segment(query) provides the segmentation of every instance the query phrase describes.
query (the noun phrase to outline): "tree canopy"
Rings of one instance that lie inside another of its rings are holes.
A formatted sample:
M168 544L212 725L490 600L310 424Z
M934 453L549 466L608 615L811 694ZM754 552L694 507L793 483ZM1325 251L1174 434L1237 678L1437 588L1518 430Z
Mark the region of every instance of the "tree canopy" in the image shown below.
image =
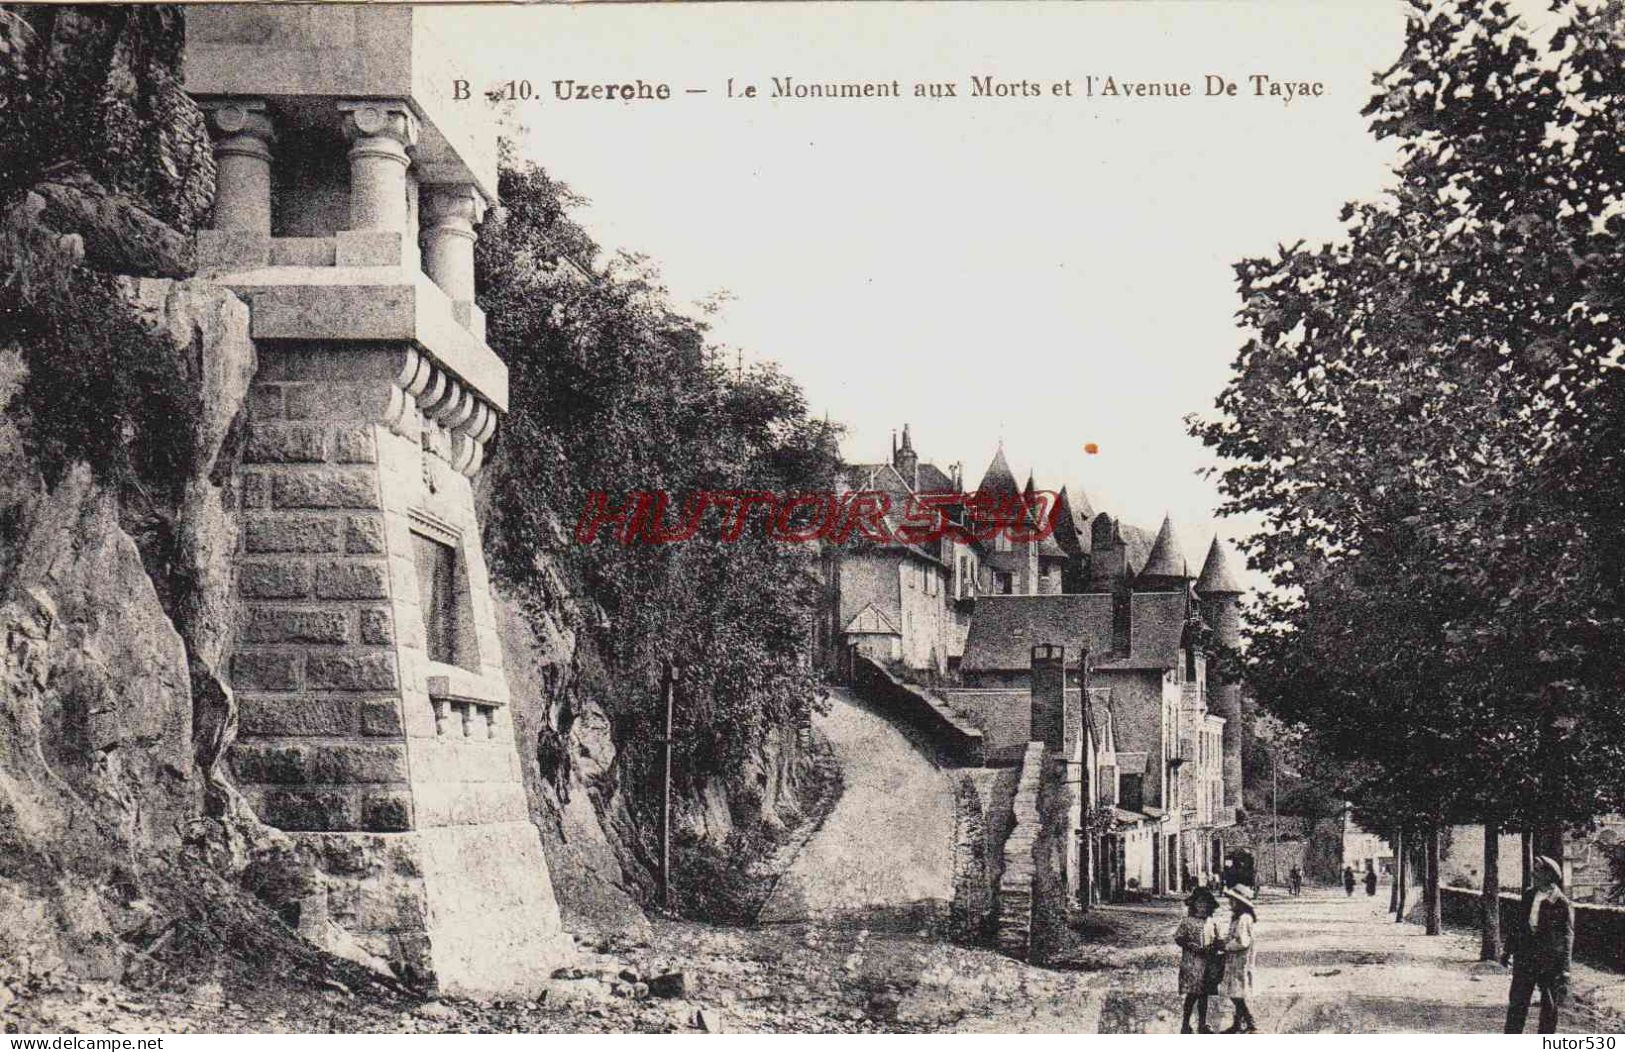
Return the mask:
M513 403L488 478L491 508L487 542L494 571L536 609L602 610L579 619L605 669L598 686L628 748L633 798L647 805L653 797L645 774L662 733L658 683L665 660L683 664L675 739L678 778L690 783L733 772L773 729L804 721L818 697L816 671L809 662L818 596L816 552L750 531L733 544L702 533L680 544L577 543L569 531L595 490L620 505L631 491L667 491L675 501L700 490L820 491L830 489L838 463L835 428L809 417L801 389L772 364L741 365L710 344L703 313L678 310L645 260L624 255L607 268L592 268L597 249L568 214L581 201L537 167L510 158L501 175L502 210L485 224L478 247L479 298L490 319L489 342L509 365Z
M1224 511L1255 513L1265 524L1246 547L1277 588L1251 612L1245 674L1262 704L1305 730L1372 829L1479 820L1537 825L1576 824L1625 805L1625 632L1621 456L1625 400L1620 373L1625 100L1625 4L1556 2L1557 31L1539 40L1499 1L1414 3L1400 60L1375 78L1377 93L1367 108L1373 133L1401 147L1391 188L1378 200L1347 205L1343 237L1236 265L1245 342L1213 419L1192 420L1192 430L1223 459Z

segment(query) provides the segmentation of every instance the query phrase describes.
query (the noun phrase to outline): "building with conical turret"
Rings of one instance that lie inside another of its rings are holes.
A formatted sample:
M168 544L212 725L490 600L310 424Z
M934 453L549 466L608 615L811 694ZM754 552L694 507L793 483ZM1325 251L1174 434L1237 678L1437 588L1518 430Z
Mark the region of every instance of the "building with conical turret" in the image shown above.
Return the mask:
M1217 645L1234 646L1239 639L1239 585L1221 546L1214 547L1200 575L1194 573L1169 517L1136 559L1124 525L1108 513L1096 514L1084 533L1070 489L1057 520L1054 546L1064 557L1062 580L1082 586L1056 593L988 594L977 601L960 666L961 686L942 691L952 708L983 728L985 752L992 761L1011 760L1026 743L1020 716L1033 711L1032 653L1059 649L1063 660L1113 714L1115 746L1111 769L1099 777L1099 784L1117 786L1112 804L1115 824L1086 854L1098 863L1089 877L1098 898L1112 899L1137 888L1162 893L1181 891L1219 872L1224 860L1223 830L1234 823L1241 792L1239 690L1208 670L1208 655Z
M1241 619L1239 605L1245 589L1221 541L1214 536L1195 587L1199 599L1202 618L1213 634L1213 641L1218 647L1233 651L1240 643ZM1238 683L1225 682L1216 669L1209 673L1208 690L1209 702L1215 712L1226 721L1223 739L1224 801L1226 808L1239 808L1242 804L1242 738L1243 726L1241 688Z

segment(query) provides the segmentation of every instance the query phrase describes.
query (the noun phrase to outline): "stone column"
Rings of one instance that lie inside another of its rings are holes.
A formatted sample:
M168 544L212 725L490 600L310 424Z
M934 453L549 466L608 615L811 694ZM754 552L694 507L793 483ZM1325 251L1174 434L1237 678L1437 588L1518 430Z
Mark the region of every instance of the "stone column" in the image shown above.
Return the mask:
M217 168L217 180L212 229L269 236L271 232L271 154L269 146L274 137L271 121L265 112L266 103L255 100L235 100L209 105L210 127L215 136L214 151Z
M429 276L454 303L472 303L475 297L474 266L475 225L482 221L485 209L484 199L473 185L466 184L425 187L423 195L422 232L425 267Z
M405 233L408 228L407 169L412 161L406 151L417 144L417 119L403 102L343 102L338 107L345 114L344 131L353 144L348 153L351 171L350 188L350 229L356 231L383 231Z

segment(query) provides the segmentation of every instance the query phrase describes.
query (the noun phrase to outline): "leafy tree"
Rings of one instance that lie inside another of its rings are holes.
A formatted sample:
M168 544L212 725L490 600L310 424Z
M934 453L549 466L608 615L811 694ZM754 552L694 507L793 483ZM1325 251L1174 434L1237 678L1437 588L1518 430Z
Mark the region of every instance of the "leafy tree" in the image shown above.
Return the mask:
M726 782L741 813L750 811L752 789L740 775L773 735L803 723L819 699L817 675L808 660L820 593L815 552L749 530L735 543L720 542L713 527L680 544L618 544L607 532L594 544L576 544L571 530L593 492L604 492L618 507L634 490L672 493L674 520L682 497L703 490L821 491L830 489L838 462L834 427L809 418L800 388L773 365L737 366L708 344L705 320L678 311L644 259L621 256L603 273L584 268L598 250L567 214L581 201L538 168L509 158L501 176L502 210L485 225L479 247L480 302L490 318L489 341L509 365L513 403L487 480L490 508L487 543L494 570L533 611L582 608L581 628L604 673L592 684L614 721L621 779L637 815L651 820L659 805L655 769L664 713L657 686L664 661L684 665L676 716L675 766L680 789L696 790L715 778Z
M1554 3L1561 26L1548 42L1536 41L1502 3L1487 0L1415 3L1400 61L1376 79L1372 132L1401 146L1394 185L1380 200L1347 206L1345 236L1319 248L1299 245L1237 265L1243 324L1250 332L1214 421L1192 421L1192 431L1230 462L1220 477L1228 512L1251 511L1265 520L1248 551L1279 589L1256 609L1249 628L1248 676L1263 705L1307 731L1339 771L1337 783L1365 825L1433 838L1447 821L1542 828L1547 839L1625 803L1625 734L1621 709L1625 519L1618 514L1625 415L1620 376L1622 203L1622 3ZM1430 876L1430 930L1436 929L1437 872Z

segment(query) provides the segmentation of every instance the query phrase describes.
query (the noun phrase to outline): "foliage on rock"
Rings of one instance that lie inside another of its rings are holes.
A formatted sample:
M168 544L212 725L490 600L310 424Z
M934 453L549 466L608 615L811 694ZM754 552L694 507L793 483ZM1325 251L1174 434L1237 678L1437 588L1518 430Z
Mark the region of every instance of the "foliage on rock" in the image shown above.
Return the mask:
M0 209L15 204L17 196L36 184L77 175L87 177L105 194L117 195L173 230L188 232L206 215L212 201L214 168L208 133L197 107L181 88L179 70L185 39L181 9L175 5L64 6L0 4Z
M211 203L214 165L200 111L179 88L178 71L184 36L180 10L172 6L91 8L6 5L0 10L0 243L0 330L22 353L29 375L11 406L30 452L50 484L77 460L90 464L105 482L168 490L179 483L194 458L192 426L200 413L185 362L168 339L151 332L131 308L114 274L179 275L190 270L192 228Z
M658 786L655 768L664 715L658 686L665 661L682 665L675 715L675 772L680 791L716 778L737 779L769 741L804 722L819 698L817 676L808 661L818 593L813 552L770 541L757 529L728 544L705 534L675 545L618 544L607 534L594 544L578 544L570 532L594 491L621 507L634 490L672 493L674 519L685 496L703 490L819 491L829 489L837 464L834 428L808 418L804 398L794 382L769 364L739 367L707 342L706 321L676 309L645 260L624 256L602 273L584 267L597 249L567 215L578 199L535 167L510 162L501 178L502 210L485 225L478 248L481 304L490 319L489 341L509 365L513 404L488 475L487 548L495 574L536 614L570 611L603 671L589 687L614 721L621 779L639 816L637 837L648 837Z
M1224 459L1225 510L1263 517L1248 551L1279 588L1251 611L1245 674L1261 702L1288 723L1301 724L1368 829L1436 827L1440 822L1487 820L1530 827L1583 822L1625 804L1625 662L1625 522L1617 508L1625 477L1625 387L1621 375L1625 169L1617 132L1625 118L1625 4L1557 2L1556 33L1542 42L1495 0L1415 2L1404 49L1368 108L1374 133L1400 145L1396 184L1381 200L1347 206L1343 238L1237 264L1243 323L1250 333L1213 418L1191 428Z

